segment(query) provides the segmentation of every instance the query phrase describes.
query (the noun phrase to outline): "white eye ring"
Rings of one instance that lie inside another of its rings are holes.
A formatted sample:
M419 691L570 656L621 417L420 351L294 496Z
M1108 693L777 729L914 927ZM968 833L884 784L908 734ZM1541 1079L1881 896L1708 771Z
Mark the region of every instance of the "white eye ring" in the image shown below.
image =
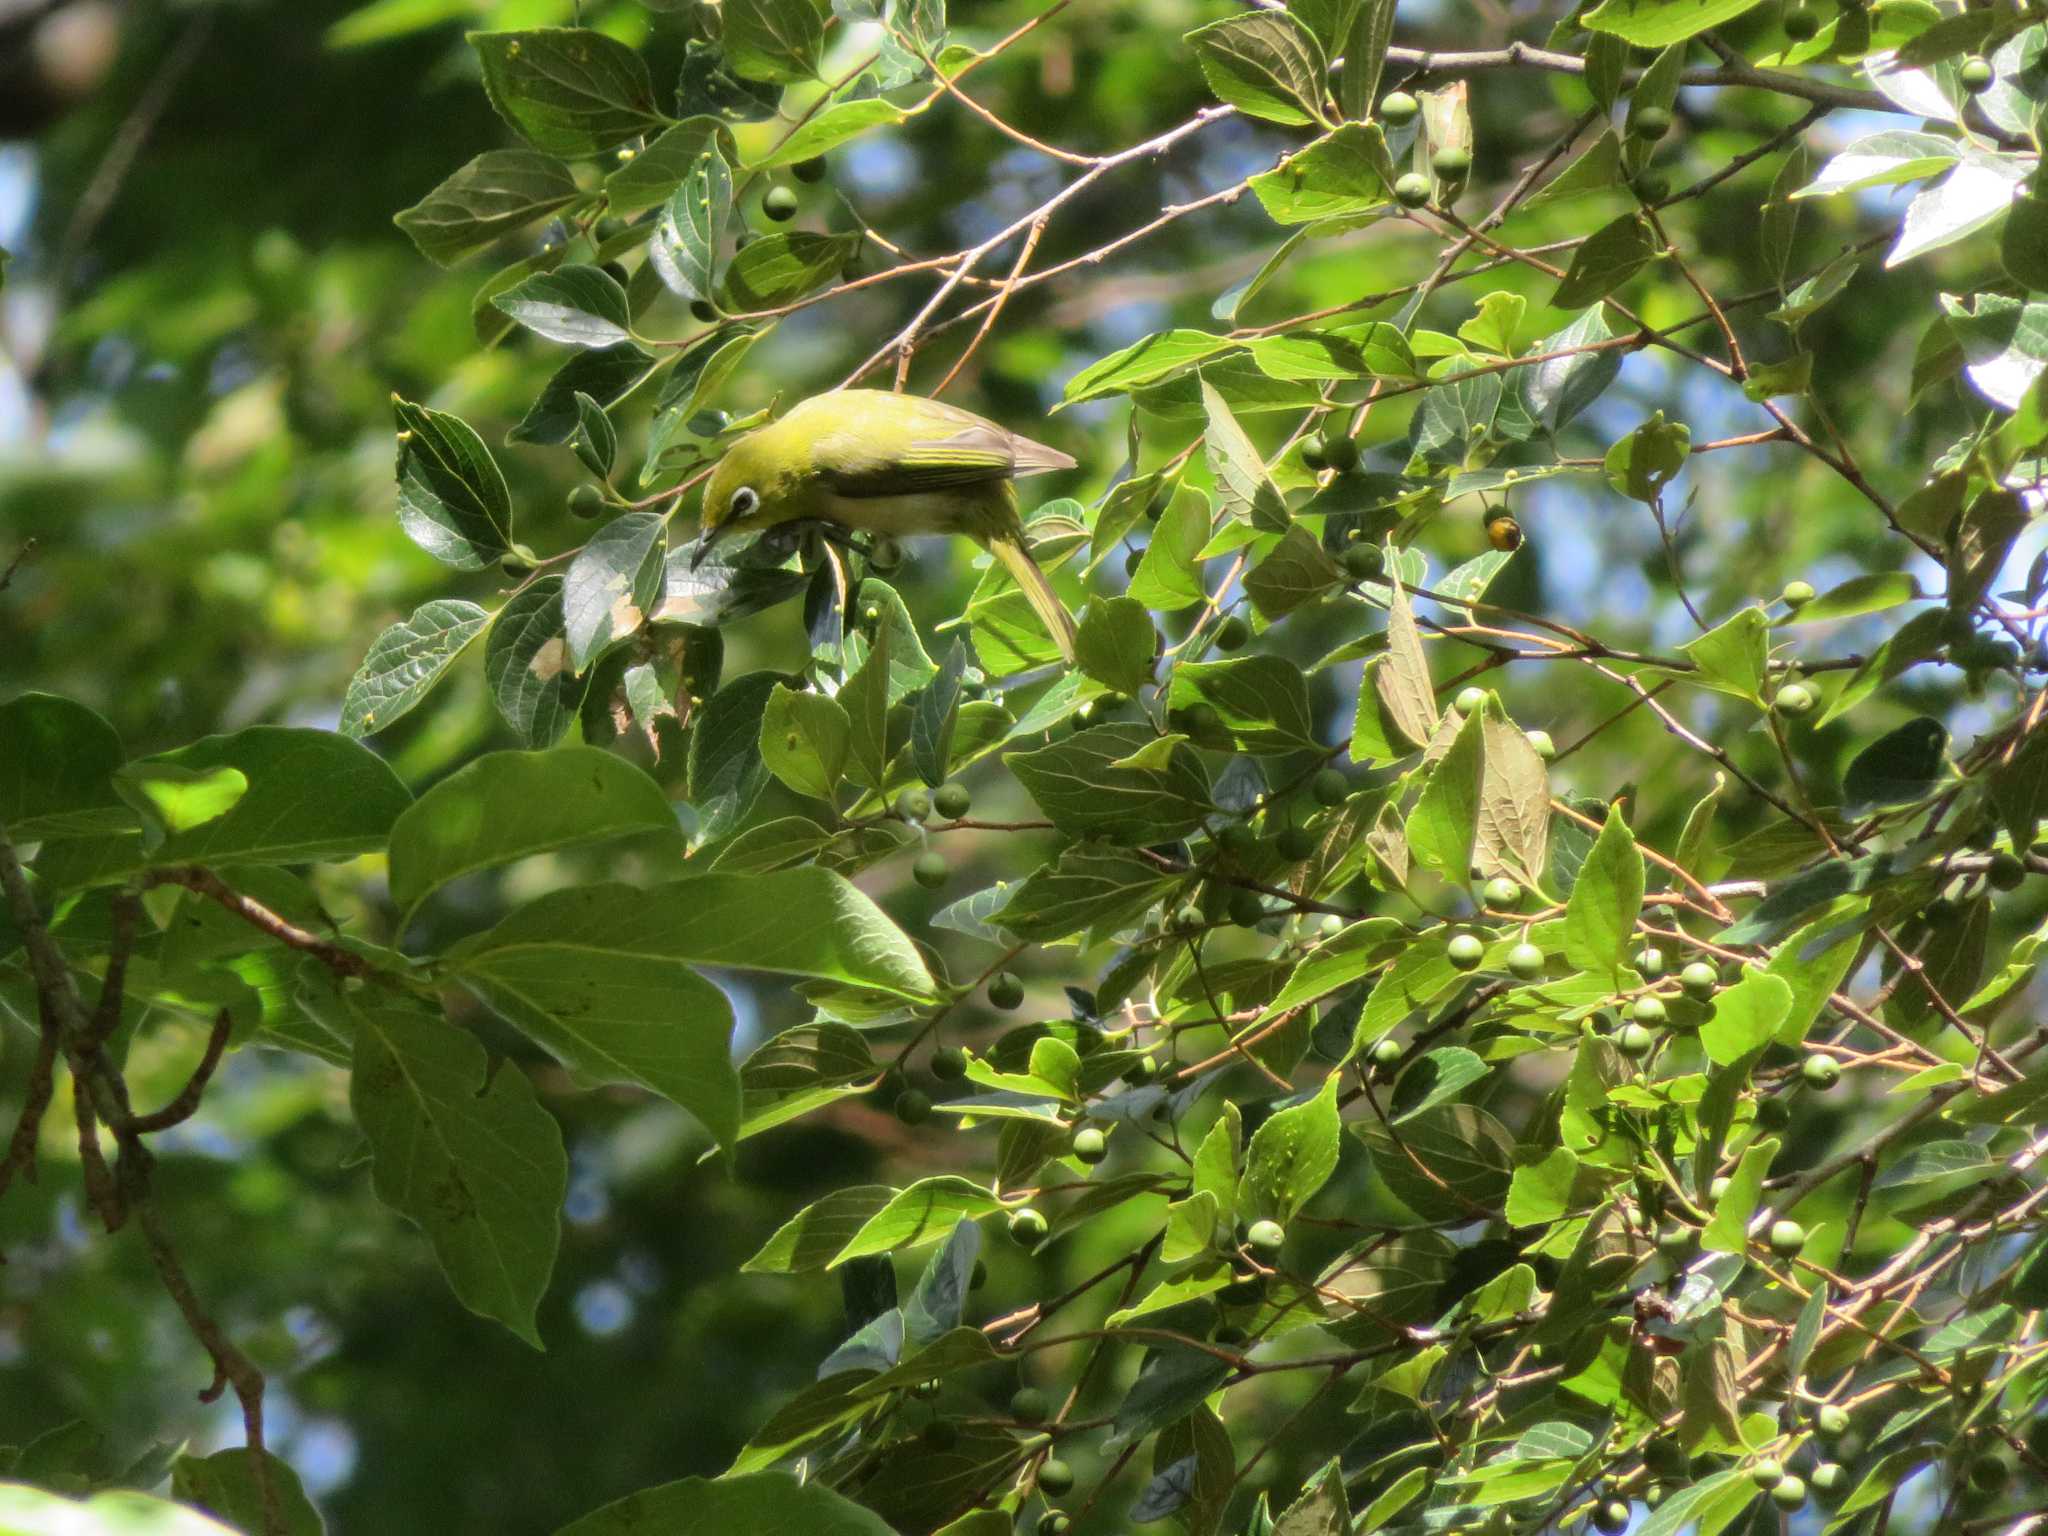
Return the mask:
M758 505L759 499L757 494L752 488L743 486L734 491L729 501L729 516L743 517L754 511Z

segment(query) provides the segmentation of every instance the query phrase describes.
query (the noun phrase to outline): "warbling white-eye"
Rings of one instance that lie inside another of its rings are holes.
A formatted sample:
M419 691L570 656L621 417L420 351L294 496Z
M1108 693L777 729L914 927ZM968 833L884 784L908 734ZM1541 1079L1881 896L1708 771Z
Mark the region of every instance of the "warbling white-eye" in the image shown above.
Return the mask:
M990 550L1021 589L1067 661L1073 660L1074 621L1027 550L1013 481L1020 477L1074 467L1075 459L962 409L919 396L848 388L803 400L776 421L733 441L705 488L693 566L726 535L808 520L832 530L898 538L924 534L963 534Z

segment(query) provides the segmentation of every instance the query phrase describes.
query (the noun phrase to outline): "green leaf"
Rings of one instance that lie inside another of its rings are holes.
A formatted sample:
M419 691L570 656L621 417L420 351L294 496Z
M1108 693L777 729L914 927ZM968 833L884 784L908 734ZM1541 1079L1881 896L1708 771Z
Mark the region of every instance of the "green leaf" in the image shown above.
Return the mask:
M1610 481L1620 493L1647 504L1656 501L1665 486L1685 467L1690 451L1690 431L1683 423L1666 423L1661 409L1609 450L1603 463Z
M1115 766L1144 748L1154 734L1146 726L1120 723L1092 727L1036 750L1009 754L1004 761L1032 798L1063 833L1078 838L1099 837L1128 846L1144 846L1182 836L1198 827L1211 809L1207 779L1197 754L1190 748L1177 748L1165 763L1140 767Z
M1769 665L1768 617L1761 607L1752 605L1739 611L1711 631L1681 647L1681 651L1697 665L1696 679L1709 688L1741 698L1763 708L1762 690Z
M579 351L552 376L525 415L507 434L508 443L558 444L568 441L582 423L579 396L587 396L603 410L616 405L656 372L671 365L667 359L651 358L630 342Z
M408 920L432 892L463 876L557 849L642 833L676 834L675 814L660 787L647 774L622 758L589 746L569 746L550 752L501 751L482 755L428 789L398 819L390 833L390 895Z
M1207 500L1198 493L1183 489L1174 499L1153 528L1140 565L1127 588L1127 595L1149 608L1172 611L1207 598L1202 582L1200 553L1210 538L1211 516Z
M1159 638L1150 614L1143 604L1128 596L1093 597L1081 619L1075 644L1077 665L1080 670L1106 686L1132 696L1152 681Z
M561 606L562 579L551 576L538 579L511 598L492 623L485 655L485 680L503 717L527 746L546 749L561 738L576 713L583 689L570 662Z
M1168 697L1169 706L1184 707L1200 702L1212 705L1240 747L1253 752L1280 753L1318 748L1305 680L1299 666L1278 656L1263 654L1213 662L1185 662L1174 667Z
M239 770L229 767L201 771L146 760L117 769L112 779L116 790L142 820L144 848L154 850L169 836L192 829L227 813L248 791L248 778Z
M1353 1122L1370 1153L1375 1169L1392 1193L1426 1219L1470 1218L1500 1208L1509 1190L1514 1169L1514 1140L1496 1118L1473 1105L1441 1104L1394 1128L1375 1122Z
M1603 829L1580 869L1568 903L1563 934L1564 953L1570 965L1603 973L1621 967L1627 954L1644 893L1644 864L1634 839L1617 806L1610 806Z
M1777 628L1831 621L1882 611L1925 596L1916 577L1906 572L1880 572L1851 578L1777 620Z
M859 1185L840 1188L801 1210L774 1233L762 1249L741 1266L742 1273L796 1273L821 1271L867 1222L895 1197L895 1190L883 1185Z
M1523 401L1532 416L1553 435L1560 431L1602 395L1620 373L1625 349L1580 350L1611 340L1615 334L1607 322L1604 306L1590 307L1569 325L1536 344L1532 352L1547 359L1522 370Z
M1619 289L1658 253L1652 231L1639 214L1631 213L1617 217L1585 240L1576 251L1567 273L1549 301L1556 309L1575 310L1594 303ZM1694 0L1678 0L1689 8Z
M467 34L480 60L486 94L501 117L535 148L557 155L585 156L607 151L628 138L658 130L665 121L658 109L647 69L638 52L620 41L589 29L551 29Z
M912 709L910 735L912 757L919 774L926 784L936 786L944 781L950 769L953 741L960 717L966 665L966 649L957 637L930 682L911 696Z
M85 706L53 694L28 691L0 705L0 829L16 841L39 841L48 837L118 831L135 825L135 815L114 791L111 776L126 757L119 736L108 722Z
M1941 782L1946 774L1948 730L1934 717L1920 716L1892 730L1859 752L1846 769L1842 783L1846 804L1861 807L1907 803L1923 798Z
M648 259L667 288L686 300L711 300L715 295L718 248L732 213L732 182L730 170L716 141L709 142L663 209L647 248Z
M1323 219L1356 218L1381 212L1389 207L1392 164L1381 129L1375 124L1348 122L1282 161L1275 169L1251 177L1250 186L1269 216L1282 226L1314 223Z
M126 1490L107 1492L79 1501L18 1484L0 1483L0 1527L11 1536L239 1536L235 1529L165 1500Z
M1955 164L1959 156L1959 142L1954 138L1913 130L1888 129L1856 140L1830 158L1811 182L1790 195L1797 199L1836 194L1933 176Z
M1285 502L1266 470L1262 456L1242 430L1222 396L1204 379L1200 386L1207 418L1205 449L1221 507L1226 514L1241 519L1264 531L1284 531L1290 522Z
M1141 1365L1139 1374L1116 1411L1113 1428L1105 1450L1137 1442L1155 1430L1179 1420L1204 1401L1232 1372L1229 1362L1205 1350L1179 1346L1168 1346L1152 1350Z
M359 737L387 727L416 707L448 668L491 621L489 613L471 602L441 599L423 604L407 619L384 630L371 645L344 696L338 729L345 735Z
M689 1478L633 1493L559 1529L556 1536L672 1536L728 1536L741 1532L801 1532L805 1536L895 1536L881 1517L814 1480L801 1481L787 1473L766 1471L715 1479Z
M2001 235L2001 258L2007 274L2023 288L2038 292L2048 292L2048 193L2022 193L2012 202Z
M531 276L492 298L493 305L544 339L580 347L608 347L631 338L630 308L625 290L611 275L598 267L572 264Z
M816 77L822 46L827 7L819 0L725 0L720 41L730 68L744 79L775 83L798 81Z
M1177 329L1153 334L1076 372L1067 382L1061 399L1062 406L1119 393L1180 374L1194 364L1239 345L1230 339L1195 330Z
M815 158L878 127L897 126L908 120L912 113L885 100L873 98L835 101L798 127L769 153L753 165L755 169L773 169Z
M747 314L791 303L837 281L850 259L859 251L864 238L857 233L823 234L805 231L786 231L758 237L734 254L721 281L720 304L728 313Z
M1467 885L1478 828L1483 741L1483 714L1476 713L1463 722L1449 747L1429 770L1426 782L1403 828L1414 859L1454 886Z
M1340 1074L1332 1072L1312 1099L1272 1115L1257 1129L1245 1153L1245 1170L1238 1190L1237 1209L1251 1219L1268 1218L1283 1222L1292 1218L1322 1187L1336 1169L1340 1134L1337 1094Z
M762 716L761 755L769 771L798 794L830 801L836 792L848 755L851 727L845 710L837 701L815 693L791 690L778 683L770 696Z
M1960 159L1946 177L1919 193L1907 207L1898 238L1884 260L1888 269L1961 240L2006 213L2023 189L2034 163L2026 157L1995 152L1965 141L1959 143Z
M1261 616L1274 621L1327 594L1343 582L1344 576L1313 533L1299 524L1290 526L1277 545L1241 579L1244 592Z
M887 781L889 765L893 757L888 728L891 700L889 655L892 629L885 625L876 629L874 647L836 696L849 721L848 760L854 782L879 791Z
M1292 126L1325 122L1328 63L1319 44L1306 28L1285 12L1263 11L1226 18L1188 32L1183 39L1193 48L1204 75L1217 96L1249 116Z
M1352 6L1340 42L1329 50L1333 56L1342 55L1337 94L1342 118L1358 122L1369 116L1376 102L1395 15L1395 0L1359 0Z
M567 1183L567 1163L558 1126L537 1101L525 1073L510 1065L491 1072L484 1049L472 1036L421 1010L369 990L341 995L341 1006L355 1033L350 1104L370 1151L377 1196L425 1231L458 1299L473 1311L501 1322L537 1349L536 1308L551 1275L559 1236L559 1214Z
M412 802L409 793L384 761L347 736L309 729L257 725L233 734L207 737L187 747L138 761L132 767L143 772L161 765L180 771L191 781L214 778L221 769L240 773L247 786L225 811L185 830L172 831L151 853L152 863L273 864L340 861L382 848L393 823Z
M1067 849L1054 864L1039 868L1011 890L1008 900L990 920L1018 938L1042 941L1061 938L1092 928L1112 931L1134 921L1170 893L1175 882L1154 864L1131 853L1082 845Z
M1677 1536L1689 1530L1695 1536L1717 1536L1761 1495L1746 1466L1735 1466L1712 1474L1669 1495L1638 1527L1634 1536Z
M761 724L769 697L777 685L796 681L771 672L752 672L728 683L701 708L692 731L687 763L688 797L699 813L699 837L707 842L733 831L752 808L770 778L760 750Z
M1396 578L1392 584L1386 631L1388 650L1384 664L1371 670L1370 682L1384 706L1390 720L1412 747L1423 747L1435 736L1438 719L1433 683L1411 603L1404 584ZM1360 709L1364 709L1363 690Z
M1759 0L1607 0L1581 19L1590 30L1612 34L1637 47L1660 48L1679 42L1730 21L1753 8Z
M854 1093L864 1092L880 1072L863 1035L847 1025L826 1021L796 1027L758 1047L740 1067L742 1116L737 1137L743 1140Z
M1743 1253L1748 1247L1748 1228L1760 1203L1763 1181L1779 1148L1777 1138L1766 1138L1755 1142L1745 1150L1701 1235L1701 1246L1710 1252Z
M662 595L665 520L655 512L627 512L607 523L576 553L565 576L561 599L569 661L579 673L608 645L637 633Z
M718 148L722 151L732 145L730 130L715 116L697 116L666 129L605 179L605 192L612 214L626 218L668 202L704 154Z
M1790 1011L1793 999L1792 988L1782 977L1752 969L1735 984L1719 992L1713 1000L1711 1016L1700 1026L1700 1040L1710 1060L1721 1066L1731 1066L1775 1037Z
M513 526L510 496L504 477L481 438L459 418L393 397L398 433L398 518L407 536L432 556L457 569L478 570L510 553Z
M283 1536L320 1536L326 1529L319 1513L306 1494L294 1468L274 1455L237 1447L207 1456L179 1455L171 1466L171 1490L173 1497L230 1521L247 1530L264 1530L265 1508L255 1480L255 1460L260 1455L284 1518Z
M1544 1224L1562 1218L1570 1208L1570 1199L1579 1164L1578 1157L1567 1147L1552 1148L1532 1161L1523 1161L1519 1155L1511 1181L1505 1211L1506 1221L1515 1226Z
M1994 293L1978 293L1966 301L1945 293L1940 299L1950 330L1967 359L1966 377L1982 395L2008 411L2017 411L2033 386L2048 369L2048 299L2035 297L2025 301Z
M947 1237L959 1223L1001 1211L1001 1203L987 1188L957 1175L942 1175L919 1181L894 1194L854 1235L829 1264L833 1268L856 1258L914 1247Z
M427 259L447 268L506 235L577 200L582 195L568 166L554 156L519 149L487 151L471 160L415 204L394 216L394 221Z

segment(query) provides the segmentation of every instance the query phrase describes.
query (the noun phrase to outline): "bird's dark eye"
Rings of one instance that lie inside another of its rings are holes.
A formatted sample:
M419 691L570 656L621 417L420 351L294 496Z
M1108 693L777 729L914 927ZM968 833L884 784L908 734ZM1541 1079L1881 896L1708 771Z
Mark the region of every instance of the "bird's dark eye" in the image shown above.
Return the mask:
M758 495L751 487L741 487L734 492L729 502L729 515L736 517L743 517L751 513L758 505Z

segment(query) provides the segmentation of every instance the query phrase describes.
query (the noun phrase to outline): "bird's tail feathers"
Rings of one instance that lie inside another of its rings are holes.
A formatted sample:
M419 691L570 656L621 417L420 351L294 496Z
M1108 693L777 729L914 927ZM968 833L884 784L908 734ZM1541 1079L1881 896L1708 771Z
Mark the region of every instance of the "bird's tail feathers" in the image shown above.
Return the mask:
M991 552L1002 564L1022 591L1067 663L1071 664L1075 658L1076 624L1043 571L1032 557L1019 530L996 534L987 541Z

